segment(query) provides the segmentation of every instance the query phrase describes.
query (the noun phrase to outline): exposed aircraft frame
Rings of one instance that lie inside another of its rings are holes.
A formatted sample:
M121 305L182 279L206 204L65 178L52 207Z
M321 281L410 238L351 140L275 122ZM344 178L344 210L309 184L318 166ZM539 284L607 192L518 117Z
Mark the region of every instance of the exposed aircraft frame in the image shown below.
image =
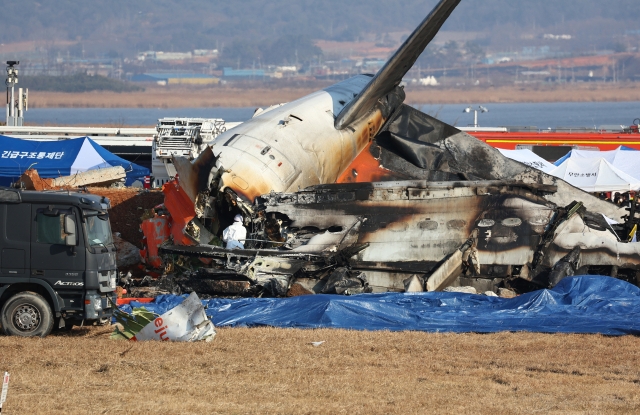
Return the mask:
M472 285L483 291L506 287L521 291L554 284L573 273L604 272L638 283L637 272L640 268L640 244L626 243L637 222L634 210L624 219L625 211L575 188L565 182L502 156L498 151L463 132L404 104L404 92L399 82L461 0L442 0L376 76L360 75L293 102L258 111L252 119L219 135L195 160L173 159L179 178L163 187L166 211L157 214L172 223L159 250L170 269L182 257L197 257L208 265L177 279L182 288L213 294L256 295L291 295L305 293L352 293L395 290L402 291L440 290L450 285ZM227 250L219 246L218 236L237 213L243 213L249 234L243 250ZM611 227L601 214L624 222L622 226Z

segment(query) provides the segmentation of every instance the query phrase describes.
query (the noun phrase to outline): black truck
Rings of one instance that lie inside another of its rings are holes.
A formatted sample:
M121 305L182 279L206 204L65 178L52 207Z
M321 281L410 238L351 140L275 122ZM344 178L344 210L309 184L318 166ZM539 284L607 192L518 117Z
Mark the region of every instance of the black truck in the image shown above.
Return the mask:
M0 324L4 333L9 335L45 337L55 328L64 330L76 325L103 322L111 317L115 303L115 293L117 272L115 250L108 216L109 202L107 198L89 194L57 191L37 192L0 187Z

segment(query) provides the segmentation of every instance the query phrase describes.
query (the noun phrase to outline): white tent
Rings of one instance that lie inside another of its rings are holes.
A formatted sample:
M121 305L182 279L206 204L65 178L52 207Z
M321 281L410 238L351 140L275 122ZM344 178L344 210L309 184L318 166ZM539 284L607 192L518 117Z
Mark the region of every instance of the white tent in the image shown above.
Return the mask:
M549 173L566 181L572 185L588 192L603 192L614 191L623 192L640 189L640 180L633 177L616 168L604 158L576 158L570 157Z
M603 158L616 168L633 177L640 179L640 151L626 150L620 147L615 150L606 151L590 150L573 150L569 153L568 158L579 160L594 158ZM557 163L559 166L561 163Z
M557 167L556 166L540 157L528 149L512 150L498 149L503 155L511 159L522 163L528 166L535 168L544 172L548 173Z

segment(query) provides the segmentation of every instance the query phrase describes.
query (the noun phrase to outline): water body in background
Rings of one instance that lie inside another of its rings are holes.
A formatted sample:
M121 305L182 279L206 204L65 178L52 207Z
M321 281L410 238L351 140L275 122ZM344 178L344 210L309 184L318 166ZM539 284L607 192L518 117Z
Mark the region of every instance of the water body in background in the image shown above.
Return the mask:
M25 114L25 122L31 125L98 125L107 124L113 126L135 126L154 127L157 123L158 119L168 117L215 118L221 118L229 122L241 122L251 118L256 108L254 107L236 108L214 107L212 108L79 108L39 108L29 109Z
M594 127L620 125L629 126L635 118L640 118L640 101L636 102L598 102L576 103L517 103L483 104L490 112L478 114L479 125L486 127L511 126L534 126L541 129L561 127ZM30 125L87 125L108 124L116 126L155 126L159 118L168 117L221 118L230 122L238 122L245 121L253 115L255 107L234 108L215 107L211 108L178 108L172 109L154 108L37 108L29 109L25 116L25 121ZM473 112L467 113L462 112L468 105L458 104L444 105L415 105L415 107L450 124L462 127L473 124ZM471 108L477 108L479 103L474 103Z
M595 128L603 126L630 126L635 118L640 118L640 102L584 102L582 103L517 103L481 104L490 111L485 113L478 113L478 125L486 127L515 126L534 126L540 129L563 127L582 127ZM473 126L474 112L464 113L465 105L424 105L416 107L424 112L452 125L460 127ZM471 108L477 109L479 105L475 104Z

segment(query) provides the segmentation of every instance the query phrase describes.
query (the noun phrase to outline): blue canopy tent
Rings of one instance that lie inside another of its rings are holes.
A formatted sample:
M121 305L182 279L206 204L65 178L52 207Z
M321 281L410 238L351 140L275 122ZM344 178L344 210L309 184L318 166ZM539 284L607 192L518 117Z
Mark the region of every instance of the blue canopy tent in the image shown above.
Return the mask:
M37 170L40 177L47 178L53 178L71 175L89 170L119 166L124 167L126 174L126 184L129 185L137 180L143 181L144 177L150 174L149 169L138 165L117 156L100 146L88 137L83 137L59 141L37 141L18 139L0 135L0 185L9 185L17 180L25 170L31 167Z

